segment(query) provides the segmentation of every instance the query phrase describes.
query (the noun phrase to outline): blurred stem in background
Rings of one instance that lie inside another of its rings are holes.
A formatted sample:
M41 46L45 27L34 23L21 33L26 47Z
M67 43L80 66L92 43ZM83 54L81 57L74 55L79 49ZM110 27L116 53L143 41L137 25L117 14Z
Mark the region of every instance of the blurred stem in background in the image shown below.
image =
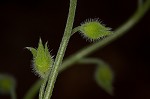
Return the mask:
M37 94L43 81L43 80L40 79L36 81L28 91L24 97L23 99L34 99L34 98Z
M14 89L10 91L11 99L17 99L16 92Z
M72 55L66 59L64 60L59 72L61 72L66 69L70 67L71 67L71 65L88 55L92 53L97 50L102 48L114 41L125 34L128 31L139 21L140 21L140 20L148 10L150 7L150 0L146 0L145 3L140 4L140 9L137 9L133 15L122 25L117 29L114 32L114 34L102 40L100 40L100 41L90 45L82 49L76 53ZM31 94L38 92L39 88L41 84L41 82L39 79L38 82L37 82L32 86L31 87L27 93L26 94L24 98L25 99L33 99L33 98L35 95L36 94L32 95Z
M138 9L140 9L140 8L143 4L143 0L138 0L137 5L138 5Z

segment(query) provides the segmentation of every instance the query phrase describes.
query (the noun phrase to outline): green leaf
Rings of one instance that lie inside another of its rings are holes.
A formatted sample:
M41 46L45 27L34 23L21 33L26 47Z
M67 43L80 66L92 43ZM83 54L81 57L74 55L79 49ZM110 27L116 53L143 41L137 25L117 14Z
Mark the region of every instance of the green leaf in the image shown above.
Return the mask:
M37 50L34 48L30 47L26 47L27 50L28 48L29 52L30 50L32 54L34 58L35 58L37 54Z
M113 76L113 72L109 67L108 65L104 64L102 65L97 67L95 74L96 81L98 85L102 88L108 93L112 95L113 95L113 81L114 77Z
M0 74L0 93L3 94L10 94L10 93L15 87L15 79L10 75L4 74Z

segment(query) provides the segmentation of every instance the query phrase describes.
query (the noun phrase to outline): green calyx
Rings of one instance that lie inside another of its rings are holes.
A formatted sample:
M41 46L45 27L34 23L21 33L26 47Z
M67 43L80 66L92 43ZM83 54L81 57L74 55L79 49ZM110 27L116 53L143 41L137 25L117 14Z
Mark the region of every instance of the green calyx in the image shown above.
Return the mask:
M49 52L48 50L47 43L45 43L45 48L43 45L41 39L39 41L38 48L36 49L31 47L27 47L28 51L29 49L33 55L33 61L34 65L33 68L38 75L43 78L46 76L50 69L53 63L53 61L52 57Z
M85 22L81 24L80 28L80 32L84 34L83 35L87 38L92 41L95 40L102 38L111 34L112 32L111 33L110 28L106 27L102 24L98 21L100 20L91 19L89 20L88 20Z

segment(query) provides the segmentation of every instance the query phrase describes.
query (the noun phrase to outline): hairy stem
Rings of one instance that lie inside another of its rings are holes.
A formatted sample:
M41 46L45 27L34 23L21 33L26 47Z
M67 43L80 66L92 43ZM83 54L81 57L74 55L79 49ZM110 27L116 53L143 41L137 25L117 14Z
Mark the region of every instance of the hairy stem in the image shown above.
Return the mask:
M59 68L62 63L62 62L66 49L67 46L71 35L73 25L75 13L76 8L77 0L70 0L70 4L68 17L65 30L64 33L64 35L61 42L56 58L51 72L50 77L49 75L48 85L47 85L44 97L44 99L49 99L51 97L54 86L59 70Z
M114 30L114 34L110 36L105 38L106 39L100 40L100 41L90 45L82 49L76 53L72 55L63 61L63 63L61 67L60 66L60 71L62 71L67 68L69 67L76 62L82 58L101 48L102 48L114 41L118 38L122 36L137 23L148 10L150 7L150 0L147 0L143 5L140 10L137 10L129 20L122 25L117 29L116 30L115 32Z
M61 70L58 72L61 72L66 69L70 67L71 67L71 65L78 61L82 58L88 55L97 50L102 48L112 42L118 38L122 36L134 26L144 15L148 10L150 6L150 0L147 0L142 6L141 4L140 11L138 8L136 12L132 15L133 16L129 18L128 21L127 21L117 29L116 29L115 33L111 36L110 36L103 40L96 43L90 45L82 49L76 53L70 56L69 58L65 59L61 67L59 69ZM38 92L38 90L41 84L41 82L39 79L29 90L25 96L25 98L23 99L33 99L34 95L35 97L35 92Z
M72 35L79 31L80 30L80 26L75 27L72 31Z
M42 82L39 93L39 99L43 99L43 97L46 85L48 79L47 75L46 78L41 80L44 82Z

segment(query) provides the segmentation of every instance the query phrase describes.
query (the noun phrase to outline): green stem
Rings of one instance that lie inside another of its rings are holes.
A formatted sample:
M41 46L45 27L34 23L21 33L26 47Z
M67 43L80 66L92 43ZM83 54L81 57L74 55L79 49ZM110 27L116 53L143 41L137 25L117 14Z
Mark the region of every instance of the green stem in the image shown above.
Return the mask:
M106 39L100 40L100 41L90 45L82 49L76 53L72 55L63 61L63 63L61 67L60 66L60 71L62 71L67 68L69 67L76 62L82 58L83 58L88 55L97 50L104 47L114 41L118 38L122 36L137 23L148 10L150 6L150 0L147 0L143 5L141 8L141 10L137 10L130 19L121 26L115 31L113 35L110 36L105 38Z
M35 82L26 94L23 99L33 99L36 95L43 81L44 80L39 79L39 80Z
M51 69L49 72L43 80L43 84L42 82L39 93L39 99L43 99L43 98L45 91L46 86L49 76L50 72L51 74Z
M39 93L39 99L42 99L43 97L44 91L46 84L45 80L46 81L45 79L41 85Z
M44 92L47 80L48 77L44 78L46 79L42 79L43 82L42 82L39 93L39 99L43 99Z
M17 99L16 94L16 93L15 89L12 89L10 93L11 95L11 99Z
M138 5L138 9L140 9L143 4L143 0L138 0L137 5Z
M73 64L78 61L82 58L101 48L102 48L115 40L125 34L125 32L129 31L129 29L131 29L144 15L148 10L150 6L150 0L147 0L140 8L142 9L140 10L138 9L129 20L119 27L112 36L108 37L107 38L103 40L88 46L89 47L86 47L82 49L76 53L70 56L69 58L65 59L62 65L59 69L60 69L60 73L61 72L66 69L70 67ZM41 82L39 79L29 90L25 96L25 98L23 99L33 99L34 95L35 97L34 93L37 92L38 92L38 90L41 84ZM35 87L36 86L38 87Z
M50 75L48 82L48 85L47 85L44 97L44 99L49 99L51 97L54 86L59 70L59 68L62 63L62 62L66 49L67 46L71 35L73 25L75 13L76 8L77 0L70 0L70 4L68 17L65 30L64 33L64 35L61 42L56 58L54 63L53 68Z
M72 31L72 35L79 31L80 30L80 26L75 27Z
M84 59L80 59L78 62L78 63L83 64L94 64L101 65L105 64L101 59L93 58L82 58Z

